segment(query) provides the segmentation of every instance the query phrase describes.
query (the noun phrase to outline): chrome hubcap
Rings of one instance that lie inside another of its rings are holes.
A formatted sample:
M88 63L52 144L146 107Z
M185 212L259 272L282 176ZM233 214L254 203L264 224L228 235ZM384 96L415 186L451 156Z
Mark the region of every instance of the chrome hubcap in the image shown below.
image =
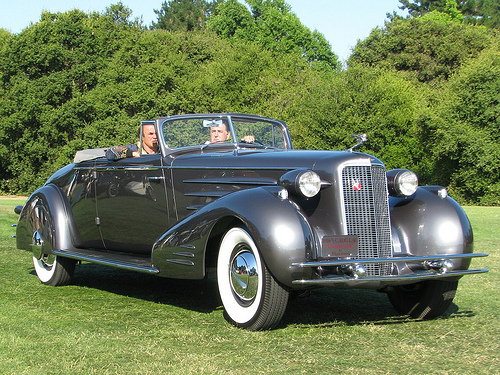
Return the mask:
M235 253L237 254L232 258L230 271L231 275L231 285L233 293L237 298L240 304L247 306L254 302L258 289L259 278L256 259L254 253L246 249L244 249Z
M32 240L32 244L31 246L33 254L34 257L39 260L42 259L43 253L44 242L42 236L38 230L37 230L33 233Z
M56 256L52 254L47 254L46 244L40 232L37 229L33 234L31 247L34 258L38 261L38 263L49 271L52 267L56 258Z

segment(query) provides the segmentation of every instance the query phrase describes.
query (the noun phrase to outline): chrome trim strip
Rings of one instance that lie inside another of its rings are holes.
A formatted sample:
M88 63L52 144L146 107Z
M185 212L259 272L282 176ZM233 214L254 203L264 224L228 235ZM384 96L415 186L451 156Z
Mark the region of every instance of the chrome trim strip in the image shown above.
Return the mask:
M200 179L183 180L184 183L212 184L228 184L235 185L233 184L246 185L264 185L268 186L278 185L276 180L267 179L267 182L263 179L260 180L256 179L250 179L240 178L228 177L226 178Z
M172 169L188 169L211 170L225 170L229 171L233 170L237 171L241 171L243 167L241 166L228 167L216 166L184 166L166 165L161 166L152 166L148 167L146 166L142 167L132 166L89 166L75 167L75 169L80 170L107 170L111 171L120 170L149 170ZM258 170L262 170L283 171L287 171L299 169L305 169L302 167L251 167L252 171Z
M185 257L194 258L194 253L188 252L174 252L173 255L181 256Z
M234 191L209 191L207 192L201 192L185 193L184 196L207 197L214 198L218 198L231 193Z
M154 171L167 168L169 167L157 166L88 166L90 167L84 166L86 167L75 167L76 170L96 170L101 172L104 171L115 171L119 170L130 171L147 171L149 170Z
M488 269L474 269L472 270L450 271L446 273L433 273L427 272L427 273L393 276L365 277L356 278L352 277L352 278L341 276L332 277L319 279L297 280L292 281L292 284L299 285L306 285L308 286L313 285L322 286L346 283L351 284L362 284L368 282L393 282L413 280L423 280L437 278L447 278L488 272Z
M195 264L195 263L189 260L179 259L166 259L166 261L172 263L181 265L194 266Z
M103 265L111 266L123 269L141 272L152 274L156 274L160 272L156 267L152 266L143 266L131 263L126 262L122 262L117 260L108 259L95 257L90 255L76 254L64 251L57 250L53 250L53 253L60 256L73 259L87 261Z
M304 169L304 167L281 167L277 166L271 167L255 167L245 166L247 167L239 166L225 166L227 167L221 166L189 166L185 165L177 166L174 165L170 166L166 166L162 168L181 169L188 169L211 170L221 170L232 171L230 170L240 171L243 169L249 170L250 168L252 171L259 170L284 171L288 171L300 169Z
M309 267L319 267L338 266L354 264L392 263L411 263L429 261L438 261L448 259L468 259L478 257L485 257L490 254L484 253L467 253L465 254L439 255L429 256L407 257L385 258L361 259L343 259L335 260L317 261L294 263L290 264L294 267L308 268Z
M199 204L201 205L197 205L187 206L186 209L189 210L198 210L206 205L207 204Z
M107 166L105 167L95 167L94 169L98 171L118 171L116 170L122 171L120 170L129 171L154 171L162 169L158 166L121 166L111 167Z

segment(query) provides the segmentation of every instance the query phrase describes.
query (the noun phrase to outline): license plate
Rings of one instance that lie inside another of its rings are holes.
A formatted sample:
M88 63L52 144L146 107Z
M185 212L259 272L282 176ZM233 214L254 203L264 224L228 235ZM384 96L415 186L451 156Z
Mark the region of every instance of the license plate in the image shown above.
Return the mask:
M352 235L343 235L339 236L327 236L323 237L322 242L322 258L335 258L356 257L358 254L359 245L359 241L358 236Z

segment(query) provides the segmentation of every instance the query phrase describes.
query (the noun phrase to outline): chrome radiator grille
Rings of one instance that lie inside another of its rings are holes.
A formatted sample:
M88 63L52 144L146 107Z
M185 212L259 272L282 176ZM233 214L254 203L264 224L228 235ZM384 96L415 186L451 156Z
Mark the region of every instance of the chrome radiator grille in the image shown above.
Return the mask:
M386 258L391 257L391 234L388 201L388 194L385 168L381 166L348 166L343 169L342 173L344 206L347 230L347 235L356 235L359 239L359 258L366 259ZM382 276L391 274L392 264L376 264L366 265L367 274L371 276Z

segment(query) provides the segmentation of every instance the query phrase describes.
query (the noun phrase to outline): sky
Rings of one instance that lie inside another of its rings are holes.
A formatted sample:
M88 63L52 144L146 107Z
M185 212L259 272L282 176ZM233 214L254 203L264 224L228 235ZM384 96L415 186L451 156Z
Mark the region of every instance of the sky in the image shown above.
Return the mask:
M311 31L316 30L322 33L332 46L332 50L342 62L348 58L357 41L365 39L373 28L383 25L387 19L386 14L395 11L401 15L405 13L398 9L399 0L286 0L303 25L307 26ZM0 0L0 28L4 28L13 33L18 33L30 25L39 21L42 11L63 12L76 8L86 12L103 12L109 5L118 3L120 0ZM131 9L133 18L142 17L144 25L149 26L158 19L153 9L159 10L165 0L121 0L125 6Z

